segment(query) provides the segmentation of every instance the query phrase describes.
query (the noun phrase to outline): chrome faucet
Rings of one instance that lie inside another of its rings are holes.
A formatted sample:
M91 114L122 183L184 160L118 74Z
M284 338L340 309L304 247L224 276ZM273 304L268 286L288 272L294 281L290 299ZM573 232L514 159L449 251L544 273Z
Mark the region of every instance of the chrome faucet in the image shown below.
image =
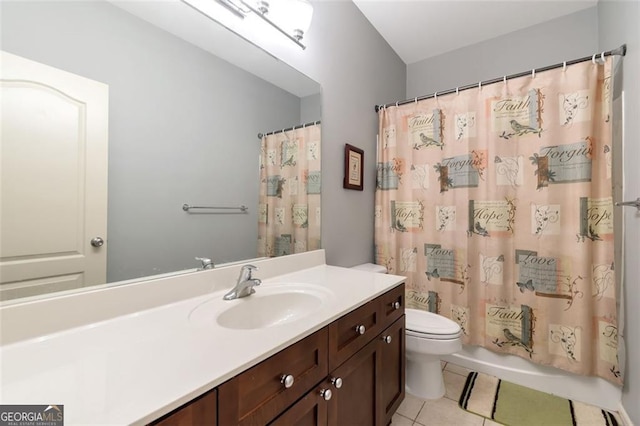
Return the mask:
M200 261L202 266L201 267L202 270L213 269L215 266L212 260L208 258L206 258L196 257L195 259Z
M225 300L232 300L245 297L255 293L254 286L257 286L261 284L261 280L256 278L252 278L252 271L259 269L255 266L251 265L244 265L241 269L240 274L235 287L222 297Z

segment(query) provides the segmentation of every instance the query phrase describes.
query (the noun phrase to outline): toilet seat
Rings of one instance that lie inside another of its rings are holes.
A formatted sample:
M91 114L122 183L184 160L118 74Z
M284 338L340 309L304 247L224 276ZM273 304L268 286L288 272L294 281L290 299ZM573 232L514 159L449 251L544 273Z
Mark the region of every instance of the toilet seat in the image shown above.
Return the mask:
M430 312L413 309L405 309L406 320L406 335L419 338L438 340L451 340L459 338L462 333L460 326L455 322L443 316Z

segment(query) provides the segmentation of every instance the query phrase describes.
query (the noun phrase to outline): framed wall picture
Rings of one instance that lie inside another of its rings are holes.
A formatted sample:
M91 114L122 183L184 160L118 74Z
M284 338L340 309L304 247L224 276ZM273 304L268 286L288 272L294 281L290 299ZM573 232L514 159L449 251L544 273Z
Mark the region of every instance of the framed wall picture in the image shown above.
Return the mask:
M345 167L343 188L363 191L363 167L364 151L349 144L345 144Z

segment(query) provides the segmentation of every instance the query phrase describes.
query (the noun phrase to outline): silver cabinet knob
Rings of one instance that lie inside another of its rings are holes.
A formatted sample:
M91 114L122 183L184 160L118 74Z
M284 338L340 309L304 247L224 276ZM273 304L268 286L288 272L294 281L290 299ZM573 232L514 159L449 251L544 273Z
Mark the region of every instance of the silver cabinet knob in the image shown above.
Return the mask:
M100 247L104 245L104 239L98 236L91 239L90 242L93 247Z
M294 378L292 375L288 374L281 376L281 383L285 385L283 386L286 388L290 388L294 383Z
M392 336L388 335L387 336L383 336L382 339L384 342L388 344L391 343L392 339Z
M399 301L394 301L396 302L392 302L391 305L395 310L399 309L400 307L401 306Z
M320 393L320 395L325 401L329 401L331 399L332 395L332 391L329 389L321 389L319 393Z
M363 335L365 333L366 329L367 328L363 325L359 325L357 326L356 326L355 330L358 334Z
M338 389L342 387L343 381L340 377L334 377L332 378L331 379L331 383Z

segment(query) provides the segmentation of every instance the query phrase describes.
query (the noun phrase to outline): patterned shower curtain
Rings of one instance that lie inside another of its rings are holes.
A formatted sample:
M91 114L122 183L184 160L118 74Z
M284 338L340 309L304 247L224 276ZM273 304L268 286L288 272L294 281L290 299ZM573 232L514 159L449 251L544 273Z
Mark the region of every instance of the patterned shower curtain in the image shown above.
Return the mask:
M288 131L264 136L261 142L259 207L258 218L258 256L273 257L319 249L321 245L320 236L321 198L321 163L320 159L321 143L321 134L320 123Z
M587 62L399 106L379 110L378 185L376 192L376 261L394 273L407 276L407 306L438 313L458 322L463 331L463 342L581 374L599 376L619 385L623 382L618 364L616 289L614 283L613 206L612 199L611 57L603 63Z

